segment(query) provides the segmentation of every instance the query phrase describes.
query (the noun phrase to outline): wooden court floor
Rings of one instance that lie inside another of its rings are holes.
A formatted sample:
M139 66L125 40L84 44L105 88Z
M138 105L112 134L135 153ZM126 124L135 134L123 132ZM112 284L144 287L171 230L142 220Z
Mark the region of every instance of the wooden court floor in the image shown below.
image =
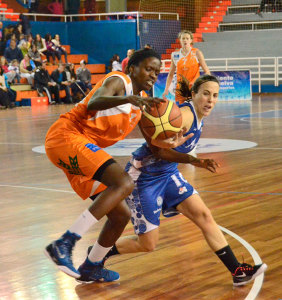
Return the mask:
M47 244L61 235L90 203L90 200L83 202L72 191L63 173L52 165L44 154L33 152L32 148L43 145L46 132L49 127L58 117L60 113L70 110L71 106L51 106L44 110L32 110L28 108L19 108L0 112L0 156L1 168L0 191L1 218L0 237L0 300L23 299L62 299L66 300L79 299L189 299L230 300L253 299L260 289L257 299L262 300L282 299L282 281L281 260L282 246L281 229L282 165L282 96L254 96L253 102L218 103L212 115L206 119L202 137L210 139L202 148L205 153L210 149L215 152L199 154L203 157L212 157L220 163L221 167L216 174L187 165L180 166L181 170L190 183L197 189L217 220L239 260L252 263L261 259L269 266L262 283L262 277L242 288L233 288L230 274L208 247L197 227L182 216L178 216L166 219L162 218L159 244L155 252L121 256L108 260L107 267L120 273L121 278L119 282L104 284L81 285L66 275L58 271L50 261L45 258L43 250ZM77 245L74 252L74 260L76 267L84 260L86 248L96 240L104 220L101 220ZM243 141L255 142L257 146L250 148L221 152L222 142L229 144L235 139L234 145L241 147ZM123 235L133 235L132 227L129 223ZM129 158L115 156L123 166ZM135 138L141 137L137 129L128 138Z

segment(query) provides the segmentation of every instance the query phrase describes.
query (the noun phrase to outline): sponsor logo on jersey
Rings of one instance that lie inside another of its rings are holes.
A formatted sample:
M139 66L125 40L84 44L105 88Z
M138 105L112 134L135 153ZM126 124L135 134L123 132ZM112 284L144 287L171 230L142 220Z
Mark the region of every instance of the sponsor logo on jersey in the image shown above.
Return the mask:
M180 187L179 191L179 195L182 195L183 193L187 192L187 188L185 187Z
M158 206L162 206L163 200L161 196L158 196L157 199L157 204Z
M80 168L78 163L77 156L76 156L73 158L69 156L69 159L70 165L69 165L60 159L59 160L58 165L66 169L67 169L69 174L78 175L84 175Z

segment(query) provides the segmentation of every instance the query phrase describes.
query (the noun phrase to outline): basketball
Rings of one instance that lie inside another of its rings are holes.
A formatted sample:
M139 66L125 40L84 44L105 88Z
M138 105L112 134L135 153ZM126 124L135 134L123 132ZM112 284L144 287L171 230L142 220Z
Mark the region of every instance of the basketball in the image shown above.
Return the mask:
M147 136L153 138L151 139L163 140L171 137L181 130L182 120L182 115L180 110L178 106L172 101L165 100L167 101L154 105L150 110L146 109L142 114L140 122L141 127Z

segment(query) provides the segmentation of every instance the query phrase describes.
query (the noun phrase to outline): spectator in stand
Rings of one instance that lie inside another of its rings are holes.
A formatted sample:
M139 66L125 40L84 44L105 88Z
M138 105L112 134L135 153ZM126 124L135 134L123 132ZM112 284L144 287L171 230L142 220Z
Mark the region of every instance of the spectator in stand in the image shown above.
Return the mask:
M3 55L4 51L5 44L4 41L3 26L3 24L0 20L0 55Z
M17 45L20 49L22 45L22 44L27 42L27 41L24 34L22 33L21 32L20 37Z
M53 64L56 64L56 57L61 64L61 55L59 51L57 50L53 42L52 43L52 38L50 34L48 32L45 36L45 41L47 50L46 54L48 63L50 63L50 56L52 56L53 62Z
M275 8L276 0L262 0L260 4L260 6L256 13L257 14L261 17L262 17L262 13L261 13L264 9L266 4L269 5L271 5L271 8L272 12L275 12Z
M29 47L28 54L29 56L33 61L37 67L41 65L42 61L39 51L38 52L36 44L32 44L31 47L30 49Z
M55 34L54 39L52 39L52 41L56 48L56 51L60 52L60 55L64 55L65 57L65 63L68 63L67 56L67 52L65 48L61 45L60 38L59 34Z
M37 49L39 52L41 56L46 55L47 51L46 43L44 38L42 38L40 34L36 34L34 43L36 44L37 48Z
M33 82L35 69L36 67L34 63L27 54L26 54L20 64L20 74L21 78L26 78L28 82L31 86L33 86Z
M46 71L46 66L47 60L43 60L38 67L35 72L34 79L34 85L38 92L40 96L44 96L43 93L45 91L49 100L50 105L51 104L56 103L60 103L59 91L59 87L56 82L53 81L50 76L47 70ZM54 98L52 98L52 95L54 95Z
M110 65L109 68L111 72L114 71L122 71L122 67L120 62L120 58L118 54L114 54L110 61Z
M18 23L13 33L14 33L18 42L20 39L21 34L23 34L22 26L19 22L19 25Z
M8 62L8 63L12 61L14 59L18 59L16 60L21 61L23 59L23 55L21 51L16 45L16 41L12 39L10 43L10 46L6 48L4 52L4 56Z
M3 71L1 67L0 69L0 109L12 108L13 107L10 100L8 92L8 89L6 85L4 76L3 75Z
M80 0L67 0L67 14L77 14L79 13L80 5ZM76 16L75 18L74 16L73 20L77 20Z
M82 88L84 92L86 92L88 88L90 90L92 89L91 80L91 72L86 68L86 64L85 60L81 60L80 62L80 66L77 70L76 72L77 78L81 83L80 85Z
M10 83L11 83L9 80L9 76L8 76L10 72L8 73L3 73L2 75L4 76L5 84L7 88L9 99L12 107L13 106L14 108L16 99L17 93L17 92L10 87Z
M74 64L67 64L65 68L67 79L71 84L70 86L72 93L73 102L76 103L80 101L83 97L84 96L87 89L84 83L78 80L77 79L76 72L75 74Z
M15 40L16 41L16 45L18 45L18 39L17 41L15 33L12 33L9 38L6 42L6 48L10 46L11 40Z
M26 42L22 42L21 46L18 46L18 47L22 52L22 53L24 57L27 53L28 55L28 49L29 51L28 47L28 43Z
M122 63L121 64L122 68L122 72L123 72L125 73L129 58L130 58L135 51L134 49L128 49L127 52L127 57L123 59Z
M30 0L30 4L29 13L34 13L38 12L39 2L39 0Z
M149 44L145 44L144 49L152 49L152 46Z
M26 35L30 35L31 33L31 26L29 21L28 16L24 15L25 14L20 14L19 17L20 23L22 26L22 32Z
M19 74L19 70L20 69L16 70L15 71L12 67L8 65L7 61L3 55L0 59L0 68L4 71L2 72L6 75L8 83L9 82L14 82L18 75L18 83L20 79ZM10 63L13 64L13 61ZM16 59L15 61L18 63Z
M63 6L62 2L58 0L55 0L55 1L49 4L48 5L47 7L49 11L53 14L62 15L64 13Z
M28 45L28 49L30 49L31 45L34 43L33 38L31 34L30 34L26 36L26 38Z
M84 3L85 9L85 13L87 14L91 14L96 13L96 0L85 0L85 5Z
M65 70L65 66L61 63L59 63L58 68L52 72L51 77L59 86L60 90L65 90L66 94L65 103L72 103L72 100L70 92L70 87L71 83L69 81L68 83L67 76Z
M8 82L12 83L20 83L20 79L21 77L20 75L19 64L18 60L14 59L15 60L12 60L9 67L8 68L8 73L6 73L7 75Z

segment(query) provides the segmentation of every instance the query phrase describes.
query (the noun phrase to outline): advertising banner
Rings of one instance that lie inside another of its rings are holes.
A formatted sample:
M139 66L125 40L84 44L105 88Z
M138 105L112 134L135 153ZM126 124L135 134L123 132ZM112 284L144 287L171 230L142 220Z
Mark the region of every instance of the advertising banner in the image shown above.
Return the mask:
M219 100L227 101L234 100L252 100L251 82L250 71L248 70L241 70L239 71L215 71L211 74L215 76L220 80L220 85ZM162 97L165 88L166 80L168 73L160 73L157 81L154 86L153 91L155 97ZM169 89L169 93L167 97L170 101L175 99L176 74L173 79L172 83Z

